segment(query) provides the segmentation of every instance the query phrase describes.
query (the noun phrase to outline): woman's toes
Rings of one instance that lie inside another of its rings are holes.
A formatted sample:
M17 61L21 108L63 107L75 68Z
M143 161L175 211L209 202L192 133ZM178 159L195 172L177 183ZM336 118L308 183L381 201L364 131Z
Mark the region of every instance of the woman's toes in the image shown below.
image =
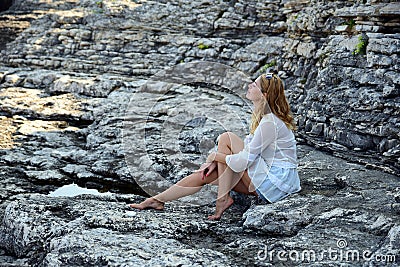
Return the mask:
M222 199L217 200L216 205L216 211L214 215L212 215L208 216L208 219L211 220L219 220L226 209L228 209L233 203L234 202L232 198L230 197L229 197L225 200L220 200Z
M150 209L163 210L164 208L164 203L157 200L153 198L149 198L139 204L130 204L129 207L139 209L141 210L146 209Z
M143 208L142 204L129 204L128 206L131 208L139 209L143 209Z
M208 215L208 220L220 220L221 216L214 215L210 215L209 217Z

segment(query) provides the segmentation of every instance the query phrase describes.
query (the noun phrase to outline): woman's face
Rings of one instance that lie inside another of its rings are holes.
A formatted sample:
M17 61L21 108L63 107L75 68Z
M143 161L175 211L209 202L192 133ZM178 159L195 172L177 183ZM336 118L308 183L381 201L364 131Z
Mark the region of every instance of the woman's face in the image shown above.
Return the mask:
M261 90L261 81L260 83L261 77L258 77L256 80L248 85L248 89L245 97L254 102L258 102L260 100L264 97Z

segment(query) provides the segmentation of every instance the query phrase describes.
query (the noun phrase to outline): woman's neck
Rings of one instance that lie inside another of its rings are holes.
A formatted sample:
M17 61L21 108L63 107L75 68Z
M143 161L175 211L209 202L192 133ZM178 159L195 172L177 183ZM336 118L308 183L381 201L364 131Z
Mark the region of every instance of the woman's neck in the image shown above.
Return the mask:
M256 110L261 107L262 103L262 101L252 101L254 108L254 110Z

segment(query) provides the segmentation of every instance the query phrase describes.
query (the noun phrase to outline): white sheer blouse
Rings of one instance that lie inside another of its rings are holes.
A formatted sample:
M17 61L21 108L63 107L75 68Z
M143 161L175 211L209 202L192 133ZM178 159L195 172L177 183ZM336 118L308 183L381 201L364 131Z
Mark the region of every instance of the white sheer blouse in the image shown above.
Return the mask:
M296 145L294 134L285 124L285 123L272 113L271 113L264 116L260 122L254 133L254 135L250 134L244 139L245 145L243 150L237 154L229 155L226 156L226 164L235 172L241 172L247 169L249 175L257 189L267 177L271 166L274 166L284 168L297 168ZM281 184L280 188L288 188L288 190L292 191L293 185L289 184Z

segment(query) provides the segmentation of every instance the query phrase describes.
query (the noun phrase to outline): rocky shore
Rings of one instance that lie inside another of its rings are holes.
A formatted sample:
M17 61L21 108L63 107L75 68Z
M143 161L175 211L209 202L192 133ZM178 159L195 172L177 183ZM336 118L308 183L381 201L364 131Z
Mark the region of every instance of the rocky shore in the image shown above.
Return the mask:
M7 266L271 266L290 266L294 264L314 266L395 266L400 264L400 176L399 56L400 52L399 2L393 1L183 1L74 0L64 1L14 0L11 8L0 13L2 27L0 75L0 266ZM259 205L254 198L234 195L235 203L220 222L207 221L205 217L213 212L213 187L207 187L204 194L195 196L188 202L169 202L163 212L129 210L125 204L142 200L150 189L161 190L189 173L200 164L221 133L230 129L244 138L249 109L240 92L246 78L253 79L268 69L276 69L285 80L289 99L298 121L299 164L302 192L275 204ZM50 197L48 193L71 183L113 194L102 196ZM205 61L228 66L224 71L204 67ZM315 257L300 258L306 252L315 252ZM286 255L286 261L278 257L279 251Z

